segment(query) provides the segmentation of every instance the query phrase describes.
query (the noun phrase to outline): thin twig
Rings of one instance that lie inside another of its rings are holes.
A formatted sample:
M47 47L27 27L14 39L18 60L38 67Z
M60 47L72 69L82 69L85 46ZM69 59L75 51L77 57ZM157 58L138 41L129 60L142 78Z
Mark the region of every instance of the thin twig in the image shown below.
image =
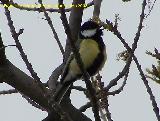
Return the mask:
M129 47L128 43L125 42L125 38L124 40L117 28L117 26L113 26L113 23L107 20L106 19L106 23L110 26L110 31L112 32L120 39L124 46L130 54L130 57L129 57L127 62L125 66L122 71L123 72L120 72L118 76L114 79L111 81L110 82L108 86L107 85L106 90L108 90L117 83L118 80L123 77L129 68L132 60L132 58L134 54L135 49L137 48L137 44L140 36L141 28L142 30L142 25L144 18L144 11L145 7L143 6L141 15L140 20L139 27L138 25L138 30L136 34L136 37L134 39L134 43L132 44L132 48Z
M157 104L156 102L153 94L151 89L148 84L148 81L146 79L146 77L145 77L140 65L138 62L137 58L135 57L134 52L137 47L137 45L140 35L141 31L143 27L142 25L145 15L144 11L145 9L146 4L146 0L144 0L142 6L142 11L140 16L140 20L138 28L136 35L134 39L134 43L132 45L132 49L130 50L131 49L126 46L126 43L122 42L125 40L120 36L117 36L117 34L120 35L120 34L116 28L111 29L111 31L113 31L115 35L119 38L126 48L130 53L134 60L136 64L141 76L145 86L146 86L147 91L150 96L151 102L152 100L152 105L155 113L158 120L158 121L160 120L159 111L159 107L158 109Z
M153 109L157 118L158 121L160 121L159 109L155 100L155 98L149 85L148 86L148 82L145 76L143 71L142 70L141 66L138 61L136 57L137 56L133 56L134 61L136 64L142 78L144 84L146 88L149 95L150 95L150 99L152 102ZM134 44L133 44L132 48L135 49L137 48L137 44L140 36L140 32L141 32L143 26L142 25L145 15L144 11L145 11L146 4L146 0L144 0L142 6L142 10L140 18L140 22L138 28L138 32L137 30L136 36L134 40Z
M113 96L117 94L118 94L123 91L125 84L126 86L127 77L128 79L129 70L128 68L128 71L125 75L123 83L118 89L111 92L107 92L107 95L113 95Z
M114 26L113 23L106 19L106 23L108 24L110 29L108 30L114 33L113 34L117 36L122 43L129 53L130 56L129 56L125 66L124 67L117 77L116 77L110 81L110 82L107 86L106 88L105 86L105 90L108 92L110 88L116 85L119 79L121 79L127 72L131 64L132 60L132 58L134 51L133 52L131 47L130 49L130 45L129 47L128 43L126 43L125 39L122 37L120 32L118 31L117 26Z
M14 89L8 89L10 90L6 90L0 91L0 95L4 95L9 94L18 93L18 90Z
M87 90L88 89L81 87L83 86L72 86L72 90L73 89L80 91L86 92Z
M151 6L151 0L147 0L148 9L150 10Z
M91 102L87 102L87 103L79 108L79 111L84 112L89 108L93 106L92 105Z
M48 20L48 23L51 28L53 33L56 40L63 55L64 55L64 51L62 46L60 42L57 34L53 26L53 24L51 20L51 19L46 11L44 6L42 2L42 0L38 0L38 1L41 5L41 7L44 13L44 17L45 15L47 22ZM62 107L58 104L55 103L50 105L54 108L54 110L58 112L61 117L62 120L68 121L72 121L71 117L65 112L63 111ZM50 101L49 104L51 103Z
M19 93L18 90L14 89L8 89L10 90L6 90L0 91L0 95L4 95L8 94ZM43 83L46 88L48 86L47 83Z
M135 38L134 39L134 43L132 45L132 49L134 52L137 47L138 41L139 40L141 31L143 27L143 23L145 15L144 11L145 11L146 4L146 0L144 0L142 4L142 11L140 17L140 19L137 32Z
M95 87L98 87L96 88L100 90L98 91L100 91L98 95L100 95L98 97L100 98L99 103L99 109L101 114L101 118L104 120L107 120L108 119L108 121L113 121L111 117L111 114L109 110L108 98L109 96L108 97L108 92L104 90L104 83L102 81L102 75L101 77L99 73L96 77L96 79L98 82ZM106 114L103 113L103 109L105 109ZM107 119L106 118L107 116Z
M117 84L118 80L120 80L127 72L128 71L132 61L132 57L131 55L128 59L128 62L127 60L126 64L122 70L119 74L118 76L111 80L109 84L108 83L107 87L104 88L108 93L109 89Z
M152 5L149 9L149 13L144 17L146 18L150 15L154 7L157 0L154 0L153 4Z
M108 121L113 121L111 117L111 114L109 110L109 106L108 97L107 97L106 101L107 105L106 103L107 107L106 105L105 107L106 114Z
M151 51L146 51L146 54L151 55L151 56L156 58L156 59L160 60L160 52L159 54L158 49L155 48L155 51L154 49L155 53L149 52Z
M11 45L13 44L10 45L6 45L0 48L0 51L8 47L16 47L16 45Z
M44 94L44 97L46 93L45 88L40 80L40 79L37 75L37 74L34 70L31 63L29 61L26 54L25 53L22 47L21 43L20 43L18 38L19 36L17 33L13 24L13 20L12 22L10 11L9 11L7 6L4 7L5 11L5 14L7 18L8 22L8 27L9 25L10 31L11 33L13 38L15 41L16 46L19 51L21 56L27 67L27 68L29 71L31 75L38 84L42 90Z
M60 50L63 56L64 54L64 50L62 45L60 41L57 33L54 27L51 19L46 11L44 6L42 2L42 0L38 0L39 4L40 3L42 11L44 12L44 15L48 23L48 24L50 27L54 36L55 40L56 40Z
M32 11L43 12L43 10L40 6L40 9L38 6L40 5L37 5L37 7L35 7L36 4L34 6L34 7L27 7L23 5L20 5L12 0L9 1L10 5L12 5L14 7L19 9L22 10ZM59 9L47 8L46 7L46 11L53 12L59 12ZM70 8L64 10L67 12L68 12L72 9ZM29 5L28 4L28 6L29 6Z
M23 98L25 98L28 102L29 103L33 106L37 108L42 110L43 111L47 111L45 109L34 101L32 100L28 97L21 93L19 94L21 94ZM0 95L5 95L8 94L6 95L11 94L18 93L18 90L14 89L10 89L8 90L0 91Z
M42 9L37 7L33 7L31 8L32 7L28 7L21 5L20 5L12 0L9 1L10 5L11 5L16 8L21 10L32 11L43 12L43 10ZM49 12L58 12L59 14L60 10L58 9L48 8L44 9ZM87 8L92 6L93 5L94 5L93 1L91 2L90 2L87 4L86 4L84 8ZM64 10L66 11L64 12L70 12L72 8L68 8ZM37 6L38 6L38 5L37 4Z
M149 95L150 95L150 99L152 102L153 110L155 113L158 121L160 121L159 109L156 102L155 98L150 87L148 83L148 81L145 76L140 64L139 63L136 57L134 56L133 58L136 64L142 78L144 84L146 88Z
M19 94L21 94L23 98L25 98L28 102L29 103L33 106L43 111L46 111L46 109L45 109L34 101L32 100L28 97L21 93ZM10 89L8 90L0 91L0 95L5 95L8 94L6 95L10 94L19 93L18 90L14 89Z
M116 25L113 25L113 23L106 19L106 22L109 26L109 31L113 32L113 34L117 36L126 49L130 52L132 52L132 50L128 44L125 40L121 35L121 34L118 30Z

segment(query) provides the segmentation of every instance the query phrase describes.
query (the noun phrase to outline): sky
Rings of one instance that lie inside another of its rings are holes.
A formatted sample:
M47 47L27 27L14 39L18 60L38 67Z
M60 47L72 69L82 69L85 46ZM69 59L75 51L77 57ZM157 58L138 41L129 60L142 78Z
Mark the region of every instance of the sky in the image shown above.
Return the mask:
M43 82L47 82L48 79L52 72L56 67L62 63L62 56L52 33L47 23L44 18L43 13L23 11L14 8L10 8L13 21L17 31L22 28L24 28L24 32L19 38L24 50L27 55L29 60L32 64L34 69ZM113 121L133 121L137 120L144 121L156 121L156 119L148 94L134 62L133 62L131 66L129 75L126 86L122 92L118 95L109 97L109 107ZM124 3L120 0L103 0L100 18L105 21L106 18L111 21L114 21L115 17L115 14L119 14L120 20L118 26L118 30L121 32L122 36L129 44L131 46L134 40L135 35L138 26L141 9L142 1L136 1L132 0L131 2ZM154 51L155 46L158 50L160 47L159 33L160 31L159 25L160 11L160 1L157 1L152 12L148 18L144 22L142 31L140 39L138 43L138 47L135 53L145 73L145 69L151 67L152 64L156 64L156 60L153 58L145 54L146 50ZM26 121L30 120L35 121L39 121L46 117L47 113L33 107L24 99L22 98L20 94L14 94L10 95L0 95L0 115L1 113L0 120L5 121ZM101 73L106 86L109 82L111 80L118 75L119 72L121 71L125 64L123 61L117 61L117 55L125 49L119 39L112 33L108 31L104 31L104 35L103 38L106 45L107 49L108 60L103 69ZM30 75L24 63L20 57L18 50L14 47L7 47L6 52L7 58L15 65L23 71L29 75ZM11 36L4 13L4 9L0 6L0 27L4 41L4 45L14 44L14 40ZM54 26L59 36L60 40L64 46L65 44L66 36L58 13L49 13L53 21ZM72 100L73 104L77 107L84 105L87 100L83 94L75 90L72 94ZM160 106L160 95L157 93L160 92L160 86L153 81L149 80L149 84L152 89L154 95L159 108ZM92 17L93 6L85 11L83 18L83 23ZM32 0L26 1L15 0L15 2L26 4L33 4L37 1ZM6 90L13 88L5 84L0 84L0 90ZM93 115L90 108L84 113L93 119ZM56 4L56 1L46 0L46 4ZM77 81L75 85L84 85L83 81ZM72 1L66 0L65 3L69 5ZM122 84L122 79L118 84L117 88ZM148 13L148 9L145 10L146 14ZM70 15L67 13L68 17Z

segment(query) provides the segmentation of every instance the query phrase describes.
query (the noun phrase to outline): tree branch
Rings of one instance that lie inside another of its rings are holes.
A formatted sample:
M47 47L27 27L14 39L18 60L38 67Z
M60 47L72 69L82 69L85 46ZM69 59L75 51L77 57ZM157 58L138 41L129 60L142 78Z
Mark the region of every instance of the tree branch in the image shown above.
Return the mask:
M79 27L80 29L83 14L83 10L84 8L73 7L71 10L71 11L69 19L69 25L71 32L71 34L74 41L75 39L75 43L76 43L78 39ZM65 51L64 62L66 62L69 56L71 51L71 47L69 39L67 37ZM75 4L85 4L85 0L73 0L72 4L74 5ZM93 2L90 3L93 5Z
M155 48L154 52L156 53L149 52L151 51L146 51L146 54L151 55L151 56L156 58L156 59L160 60L160 52L157 51L159 50Z
M87 89L80 86L72 86L72 90L73 89L80 91L86 92L87 90Z
M56 90L57 86L57 81L62 72L64 65L63 63L55 69L52 73L50 77L49 76L48 85L49 89L54 90L52 91Z
M9 3L10 5L18 9L22 10L31 11L42 12L44 11L40 8L36 7L30 8L32 7L28 7L21 5L20 5L12 0L10 0ZM58 12L59 13L60 12L59 9L50 8L46 8L46 11L51 12ZM88 3L87 3L84 8L86 9L87 8L92 6L93 5L94 5L93 1ZM69 8L65 9L65 12L69 12L73 9L72 8ZM75 5L77 4L72 4Z
M38 0L39 4L40 3L42 11L44 12L44 15L48 23L48 24L50 27L54 36L55 40L56 40L60 50L63 56L64 54L64 50L62 45L60 41L57 33L54 27L51 19L46 11L44 6L41 0Z
M7 61L6 57L5 52L5 47L4 49L0 49L0 66L6 64L6 59ZM1 33L0 31L0 48L3 48L4 47L2 38Z
M145 9L146 4L146 0L144 0L142 6L142 11L140 16L140 20L138 28L136 35L134 39L134 43L132 45L132 49L128 46L127 45L127 44L123 38L122 38L120 33L118 32L117 28L114 28L111 26L112 29L109 31L113 31L115 35L119 38L126 48L133 58L136 64L141 76L145 86L146 86L147 91L150 96L151 102L152 100L152 105L154 109L154 111L158 120L160 120L159 109L156 102L153 94L151 89L148 84L148 81L146 79L146 77L145 77L140 65L138 62L138 61L135 55L134 54L135 49L137 48L137 44L140 36L141 31L143 26L142 25L145 15L144 11ZM108 23L110 23L109 21Z
M154 1L151 7L149 7L149 13L144 17L146 18L150 15L154 7L157 0L154 0ZM149 2L147 3L150 4ZM149 0L148 0L148 1L149 1Z
M91 102L87 102L87 103L79 108L79 109L81 112L85 112L88 108L92 107L92 106Z
M101 5L102 1L103 0L92 0L94 1L94 5L93 18L99 18Z
M145 76L140 64L139 63L136 57L134 56L133 58L135 63L136 63L138 69L142 78L144 84L150 97L150 99L152 102L153 110L155 113L158 121L160 121L159 109L157 105L156 101L151 89Z
M8 61L6 66L2 67L0 67L0 76L3 75L3 81L15 88L21 93L22 93L28 97L32 100L34 101L47 110L48 112L53 111L52 107L49 105L48 104L48 98L43 96L43 92L42 90L37 83L35 83L34 79L30 77L23 72L19 69L14 66L13 64ZM91 121L91 120L74 107L68 100L64 100L62 104L63 107L65 112L68 112L72 119L78 121ZM51 117L56 117L56 112L52 113ZM47 120L48 121L56 121L58 120L54 120L52 119L54 118L50 118L53 120ZM78 116L78 120L77 118Z
M15 41L16 46L19 51L21 56L27 67L27 68L29 71L31 75L38 84L42 89L44 92L45 95L47 93L45 92L46 90L41 81L40 82L40 78L36 75L38 74L33 70L33 68L31 64L28 60L27 56L24 52L21 44L19 41L18 36L19 38L19 33L18 35L13 24L13 22L11 18L10 11L9 11L7 6L4 7L5 11L5 14L7 18L8 22L8 27L9 25L10 31L11 33L13 38Z
M120 89L115 90L111 92L107 92L107 95L113 95L113 96L117 94L118 94L123 91L125 84L126 86L127 77L128 79L129 69L128 71L125 75L123 83L119 88Z
M27 96L23 94L21 94L23 98L25 98L28 102L30 104L36 108L42 110L43 111L47 111L47 110L34 101Z
M0 42L0 48L4 48L0 50L0 56L1 62L5 62L6 63L1 63L0 68L0 76L2 80L16 89L16 90L12 89L14 90L4 91L0 93L2 94L6 94L17 93L17 90L28 96L29 97L39 104L47 109L49 109L47 100L45 99L41 89L39 89L39 87L35 81L36 80L34 80L23 72L10 63L6 58L5 54L5 50L1 37ZM13 26L13 24L11 20L9 24ZM9 19L11 19L9 15L8 18ZM14 31L15 33L15 29L11 31ZM18 36L19 36L18 34L15 38Z
M8 89L10 90L6 90L0 91L0 95L4 95L9 94L18 93L18 90L14 89Z
M0 69L0 76L4 76L3 77L4 82L15 88L17 90L36 102L47 110L51 109L50 108L48 104L48 101L46 97L45 98L42 90L39 86L35 81L34 79L30 77L19 69L12 64L11 62L7 61L7 64L5 66L1 66ZM46 91L48 91L47 89Z
M134 61L136 64L142 78L144 84L146 88L148 93L150 96L150 98L152 102L153 109L156 115L158 121L160 120L159 109L155 100L155 98L150 87L149 88L148 82L142 70L141 66L138 61L136 57L137 56L133 56ZM145 11L146 4L146 0L144 0L142 4L142 10L140 18L140 22L138 28L138 32L137 30L136 36L134 40L134 44L133 44L132 48L135 49L137 48L137 44L140 36L141 28L142 30L142 25L145 15L144 11Z
M111 114L109 110L109 107L108 96L106 100L106 104L105 108L106 114L108 121L113 121L111 117Z

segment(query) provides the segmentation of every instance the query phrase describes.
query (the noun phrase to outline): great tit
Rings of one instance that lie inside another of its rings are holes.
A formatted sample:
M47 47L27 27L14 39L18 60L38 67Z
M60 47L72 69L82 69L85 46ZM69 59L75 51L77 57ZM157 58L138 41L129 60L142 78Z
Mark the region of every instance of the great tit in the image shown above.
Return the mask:
M101 70L104 65L107 58L106 52L106 48L102 38L103 33L103 29L101 29L101 27L98 23L91 20L90 20L86 22L80 27L79 38L78 50L83 63L84 67L90 76L94 76L96 74ZM79 79L83 78L82 76L82 72L81 72L76 60L73 54L71 54L68 59L67 62L66 66L62 75L60 82L62 86L60 87L55 96L55 100L58 100L59 104L60 103L64 95L67 91L72 83Z

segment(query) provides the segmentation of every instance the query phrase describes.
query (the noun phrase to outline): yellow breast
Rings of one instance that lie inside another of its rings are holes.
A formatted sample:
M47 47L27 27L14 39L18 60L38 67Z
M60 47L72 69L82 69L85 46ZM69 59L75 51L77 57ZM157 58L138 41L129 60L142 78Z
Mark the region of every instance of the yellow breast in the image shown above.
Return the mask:
M91 39L85 39L87 40L83 40L80 44L80 47L79 52L85 68L86 69L91 65L92 65L95 59L100 52L97 42ZM74 58L70 65L70 69L75 72L72 73L76 72L76 74L80 74L81 72L76 62L75 58Z

